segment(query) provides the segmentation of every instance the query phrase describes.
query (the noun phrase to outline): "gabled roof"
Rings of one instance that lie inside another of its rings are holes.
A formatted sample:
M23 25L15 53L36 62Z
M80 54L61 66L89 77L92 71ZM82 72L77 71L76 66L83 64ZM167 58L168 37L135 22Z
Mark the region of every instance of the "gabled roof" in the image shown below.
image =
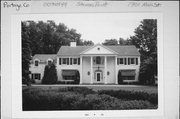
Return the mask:
M33 56L32 59L33 60L37 59L41 61L48 61L46 60L51 59L55 60L57 56L56 54L37 54Z
M107 47L107 49L109 49L113 50L113 51L118 53L119 56L138 56L140 55L139 52L138 52L136 47L132 45L123 46L119 45L120 46L105 46L103 47ZM95 47L93 46L78 46L74 47L66 46L62 46L58 52L57 55L60 56L79 56L80 54L81 53L86 50L92 47Z
M140 54L137 49L134 45L126 45L122 46L106 46L109 48L113 50L118 53L119 56L140 56Z
M59 56L75 56L80 55L81 52L93 46L78 46L74 47L66 46L61 46L61 47L57 54Z

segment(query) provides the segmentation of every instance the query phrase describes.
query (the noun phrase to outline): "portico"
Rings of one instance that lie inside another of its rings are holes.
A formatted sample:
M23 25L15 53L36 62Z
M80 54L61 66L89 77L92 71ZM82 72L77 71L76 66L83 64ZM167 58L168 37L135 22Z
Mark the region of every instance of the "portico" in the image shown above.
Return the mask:
M80 54L80 62L81 60L80 67L80 84L84 83L97 84L104 84L111 83L116 84L118 83L117 78L117 71L116 73L117 64L114 62L117 62L117 53L101 45L97 45L94 47L92 47L88 49ZM111 61L113 63L110 63ZM109 62L110 64L108 65Z

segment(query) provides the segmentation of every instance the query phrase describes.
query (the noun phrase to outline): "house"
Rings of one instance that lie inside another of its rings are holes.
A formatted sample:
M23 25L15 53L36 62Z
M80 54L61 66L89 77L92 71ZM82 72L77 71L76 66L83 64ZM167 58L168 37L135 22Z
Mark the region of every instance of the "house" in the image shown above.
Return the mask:
M30 78L31 76L31 79L35 80L36 83L41 83L42 79L44 75L44 70L46 65L51 62L56 64L57 59L57 55L55 54L49 54L51 55L47 54L37 54L33 56L32 59L29 70L31 71Z
M62 46L56 55L35 55L33 58L30 70L32 72L31 77L31 78L39 80L39 82L41 82L44 70L45 65L50 61L51 61L55 62L57 70L58 78L59 81L69 81L73 80L73 79L77 73L78 72L80 76L80 84L117 84L121 82L138 82L139 71L140 63L140 55L136 47L131 45L132 46L106 46L99 44L97 44L93 46L76 46L76 42L71 42L71 46Z

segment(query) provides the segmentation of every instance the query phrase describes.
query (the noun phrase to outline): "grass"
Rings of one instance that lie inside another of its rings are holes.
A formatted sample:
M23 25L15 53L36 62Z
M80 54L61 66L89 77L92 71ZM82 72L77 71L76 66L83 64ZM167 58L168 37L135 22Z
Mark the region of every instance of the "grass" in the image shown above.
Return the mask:
M142 87L137 87L125 88L125 90L120 89L122 88L116 87L117 88L112 87L104 88L107 86L93 86L89 88L85 87L70 86L66 87L54 86L33 86L31 87L23 87L23 110L77 110L112 110L143 109L156 109L157 107L157 93L154 93L150 91L153 87L147 89L149 89L150 90L143 91ZM116 90L111 90L111 89L115 89Z

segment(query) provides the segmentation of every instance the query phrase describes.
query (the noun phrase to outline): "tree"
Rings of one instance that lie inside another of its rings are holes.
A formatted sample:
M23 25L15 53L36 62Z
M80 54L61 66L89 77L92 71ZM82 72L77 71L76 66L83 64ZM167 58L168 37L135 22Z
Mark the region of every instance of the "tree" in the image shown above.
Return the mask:
M47 22L39 21L38 22L32 21L23 21L23 23L27 24L29 34L28 35L30 43L30 47L32 51L32 56L36 54L56 54L62 45L70 45L71 40L72 41L77 42L77 45L83 45L82 39L81 38L81 34L77 33L76 29L69 29L65 24L61 23L60 23L57 25L54 21L48 20Z
M87 42L86 39L83 43L84 46L91 46L95 44L93 42L88 40Z
M104 43L101 44L105 45L118 45L118 41L115 39L106 39Z
M142 55L148 56L152 53L155 52L157 52L157 20L155 19L146 19L140 22L142 23L136 28L134 32L135 32L135 35L129 38L132 40L132 44L136 46L139 50Z
M26 24L22 22L21 24L22 36L22 83L25 84L29 85L30 81L29 73L30 74L29 68L31 57L31 53L30 44L29 37L28 33L29 35L28 29Z
M141 55L141 59L140 74L140 81L144 83L146 83L145 82L150 84L153 82L155 74L156 76L157 74L157 20L155 19L144 19L141 23L135 30L135 35L130 37L131 41L131 43L137 47Z
M45 66L43 79L42 80L42 84L55 84L57 81L57 77L58 79L57 74L56 66L53 64L55 63L49 63L49 64Z
M119 38L119 45L132 45L131 41L132 40L127 38L126 40L122 38Z

